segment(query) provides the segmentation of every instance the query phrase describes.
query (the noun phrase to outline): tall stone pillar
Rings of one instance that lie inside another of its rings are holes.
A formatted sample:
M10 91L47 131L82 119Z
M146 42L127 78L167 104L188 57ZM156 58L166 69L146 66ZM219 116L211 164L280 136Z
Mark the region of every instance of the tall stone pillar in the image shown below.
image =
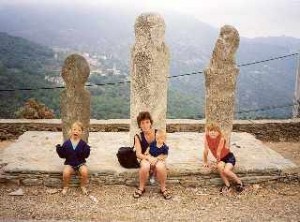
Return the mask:
M71 126L75 121L79 121L83 123L84 129L84 133L82 139L88 142L89 131L90 115L90 103L91 97L89 92L84 87L90 73L90 69L88 64L85 58L76 54L68 56L65 60L62 70L62 76L65 82L66 87L61 94L61 112L62 124L63 136L64 140L68 139Z
M208 68L204 71L205 75L205 84L206 88L205 103L206 101L205 108L206 123L214 122L220 125L226 139L228 145L230 145L230 137L232 129L235 105L235 98L236 80L239 70L237 67L235 59L235 54L239 45L239 36L238 32L233 26L226 25L221 28L219 37L217 40Z
M168 86L169 64L169 49L164 41L165 29L165 24L163 19L160 15L152 13L144 13L137 18L135 24L135 43L131 50L131 87L130 110L130 116L131 120L130 131L131 139L139 129L136 122L136 118L139 112L144 111L149 111L154 121L153 127L166 130L167 95Z

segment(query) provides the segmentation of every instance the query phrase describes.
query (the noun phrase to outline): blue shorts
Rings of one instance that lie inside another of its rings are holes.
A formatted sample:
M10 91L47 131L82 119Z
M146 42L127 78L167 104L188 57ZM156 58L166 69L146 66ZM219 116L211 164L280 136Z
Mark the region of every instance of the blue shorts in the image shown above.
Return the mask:
M221 159L221 161L225 163L226 165L226 163L230 163L234 166L236 162L236 159L234 155L232 154L234 153L229 152L226 156Z

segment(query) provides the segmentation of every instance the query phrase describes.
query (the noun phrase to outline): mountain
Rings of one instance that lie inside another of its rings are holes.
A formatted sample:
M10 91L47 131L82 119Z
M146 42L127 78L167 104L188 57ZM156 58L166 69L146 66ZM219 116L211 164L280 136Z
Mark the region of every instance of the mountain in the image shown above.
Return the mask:
M45 75L51 75L53 69L57 69L59 65L54 58L54 51L49 48L27 40L20 37L16 37L0 32L0 90L3 90L19 88L29 88L54 87L54 84L45 80ZM35 91L18 91L12 92L4 91L0 92L0 105L1 109L0 116L2 118L12 118L19 107L21 107L28 98L38 98L45 103L50 105L51 108L58 110L58 92L51 92L49 97L49 92L40 90Z
M78 8L70 6L66 7L54 6L43 8L36 6L25 6L21 8L10 6L0 8L0 31L25 38L50 48L63 50L63 49L100 55L104 55L109 59L102 61L102 66L110 67L114 65L126 75L113 78L126 78L129 72L129 62L130 48L134 42L134 22L138 14L134 12L121 10L116 8L98 7L91 8L87 7ZM240 67L237 89L237 111L257 109L269 106L278 106L292 103L293 97L297 62L295 56L284 59L272 61L244 67ZM189 16L172 13L163 14L166 25L166 41L171 51L171 66L170 75L176 75L198 71L202 71L208 63L216 40L219 34L219 30ZM169 118L199 118L204 116L204 80L201 74L170 79L168 114ZM282 36L280 37L256 38L252 39L241 37L240 45L237 55L238 64L262 60L298 51L300 47L300 39ZM242 118L288 118L291 114L291 107L283 109L274 109L263 112L244 112L236 117ZM116 113L112 116L106 117L105 111L101 115L93 114L97 118L125 118L129 116L128 110L120 116ZM94 96L101 92L111 95L107 89L95 89ZM104 79L92 77L89 81L110 81L109 76ZM101 101L104 107L109 104L108 100L99 97L97 100ZM127 88L125 93L121 95L129 95ZM130 98L126 98L124 108Z

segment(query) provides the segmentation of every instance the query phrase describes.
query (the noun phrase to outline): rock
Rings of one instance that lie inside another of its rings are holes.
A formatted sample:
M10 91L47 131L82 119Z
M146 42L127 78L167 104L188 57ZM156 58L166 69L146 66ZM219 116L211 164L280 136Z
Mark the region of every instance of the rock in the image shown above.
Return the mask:
M62 186L62 181L61 179L53 178L47 178L46 180L45 178L44 184L46 187L50 187L59 188Z
M54 194L60 192L60 190L58 189L52 188L54 189L48 189L47 188L46 193L50 194Z
M253 186L252 186L254 191L258 191L256 190L260 189L260 185L258 184L253 184Z
M89 197L93 202L98 203L98 202L97 198L91 195L89 195Z
M23 185L30 186L35 186L42 185L43 181L39 179L23 179L22 182Z
M24 191L20 188L19 189L8 194L11 196L23 196L24 195Z

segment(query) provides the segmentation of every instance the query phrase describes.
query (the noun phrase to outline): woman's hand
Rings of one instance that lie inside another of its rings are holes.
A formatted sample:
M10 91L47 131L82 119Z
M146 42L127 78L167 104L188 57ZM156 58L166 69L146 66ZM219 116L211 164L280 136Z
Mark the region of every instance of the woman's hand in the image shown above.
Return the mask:
M156 159L158 158L152 157L150 156L148 160L149 161L151 165L155 165L158 160Z

